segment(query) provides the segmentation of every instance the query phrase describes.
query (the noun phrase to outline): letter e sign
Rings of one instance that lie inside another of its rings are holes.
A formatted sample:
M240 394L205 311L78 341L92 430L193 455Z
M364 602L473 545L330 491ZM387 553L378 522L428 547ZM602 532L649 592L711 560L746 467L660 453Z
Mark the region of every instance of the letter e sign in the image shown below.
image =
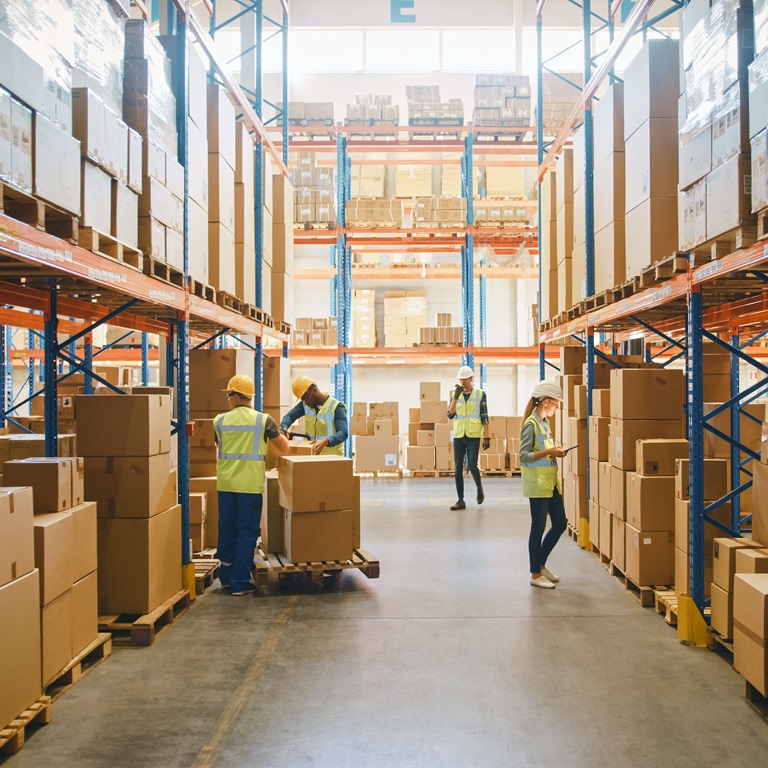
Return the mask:
M415 14L404 15L403 11L407 9L414 9L415 0L390 0L391 8L391 23L415 23L416 19Z

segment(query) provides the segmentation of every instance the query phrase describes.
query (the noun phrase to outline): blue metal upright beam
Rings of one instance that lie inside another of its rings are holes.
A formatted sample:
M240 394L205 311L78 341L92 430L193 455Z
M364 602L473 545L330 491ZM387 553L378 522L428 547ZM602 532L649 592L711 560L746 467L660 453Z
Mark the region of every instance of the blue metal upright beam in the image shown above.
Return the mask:
M543 111L543 44L542 40L543 32L541 15L537 13L536 25L537 47L537 97L539 106L536 117L537 139L537 163L539 167L543 161L544 154ZM542 214L541 205L537 205L538 234L538 301L537 310L539 326L542 322L542 273L543 269L542 252ZM546 364L545 351L545 344L539 344L539 379L544 381ZM541 181L538 180L538 200L541 201Z
M288 120L289 90L288 67L289 21L288 7L286 2L283 8L282 18L283 24L281 37L282 41L282 100L283 110L282 133L282 155L283 163L288 167L289 157L289 125Z
M57 304L58 288L57 284L51 284L49 291L48 309L45 315L44 326L45 385L44 419L45 423L45 452L47 457L54 457L58 455L57 435L58 431L57 396L57 372L58 330Z
M730 445L730 462L731 490L738 488L741 483L741 452L738 446L740 435L741 408L739 402L734 402L730 410L730 434L735 443ZM731 399L738 397L740 387L739 376L740 362L738 356L732 353L730 357L730 395ZM731 527L735 530L739 529L741 514L741 495L736 493L731 502ZM739 348L739 336L738 329L732 332L730 342L733 347Z
M592 101L585 105L583 122L585 154L584 180L586 272L586 298L595 294L595 240L594 217L594 150ZM584 82L588 83L592 73L592 67L591 0L582 0L584 32ZM592 397L588 389L588 398Z
M474 236L467 234L461 251L462 263L462 307L464 334L463 344L468 349L464 354L464 363L474 369L474 355L472 351L474 344ZM465 139L465 150L461 165L462 171L462 196L467 200L467 224L474 222L473 210L474 182L473 136L470 132Z

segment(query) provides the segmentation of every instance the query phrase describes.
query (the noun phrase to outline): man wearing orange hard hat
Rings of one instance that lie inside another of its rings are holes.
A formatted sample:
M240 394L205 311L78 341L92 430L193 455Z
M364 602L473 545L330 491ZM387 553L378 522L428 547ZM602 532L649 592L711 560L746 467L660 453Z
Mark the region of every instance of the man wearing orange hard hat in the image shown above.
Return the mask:
M229 381L225 390L230 410L214 417L214 432L217 449L217 484L219 512L217 557L221 562L219 576L222 588L231 588L233 595L240 596L254 592L255 588L250 579L260 527L265 479L265 458L269 439L279 453L288 452L288 444L273 418L254 409L252 403L255 392L253 379L244 375L235 375Z
M306 435L315 441L314 454L344 456L344 444L349 434L349 428L346 408L344 404L326 393L321 392L312 378L305 376L299 376L292 383L293 394L300 401L282 418L280 426L282 433L287 437L289 427L303 416L305 420Z

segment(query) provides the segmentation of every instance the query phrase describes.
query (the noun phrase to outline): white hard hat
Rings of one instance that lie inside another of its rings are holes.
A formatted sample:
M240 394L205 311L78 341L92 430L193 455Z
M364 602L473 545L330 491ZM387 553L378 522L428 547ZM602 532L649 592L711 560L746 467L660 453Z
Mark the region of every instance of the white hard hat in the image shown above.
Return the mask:
M465 365L460 368L457 375L458 380L466 379L474 377L474 373L471 367Z
M563 392L559 386L549 381L540 381L534 388L532 394L533 398L538 399L545 397L562 401L563 399Z

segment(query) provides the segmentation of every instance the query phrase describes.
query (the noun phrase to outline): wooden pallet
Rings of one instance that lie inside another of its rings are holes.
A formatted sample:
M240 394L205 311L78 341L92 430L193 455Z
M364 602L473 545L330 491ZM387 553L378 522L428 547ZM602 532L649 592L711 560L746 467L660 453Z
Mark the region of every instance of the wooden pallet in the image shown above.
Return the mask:
M574 542L578 542L578 531L569 524L567 527L566 532L567 536Z
M294 231L299 230L299 231L324 230L332 230L336 228L336 224L333 222L294 222Z
M610 571L610 562L611 564L610 556L605 555L595 544L590 542L590 550L593 555L598 561L606 570Z
M18 189L11 184L0 181L0 213L77 245L79 237L79 224L78 217L70 213L64 212L54 206L39 199L28 193Z
M629 594L643 607L653 607L655 599L655 590L669 590L669 586L647 586L638 584L625 574L620 571L611 562L611 573L624 587Z
M713 239L709 244L711 255L711 260L716 260L724 257L738 250L754 245L758 238L757 222L752 219L743 222L736 228Z
M218 576L221 562L213 557L192 558L195 570L195 587L196 595L202 595L206 589L210 587Z
M677 253L651 266L654 270L656 281L661 282L671 278L678 274L684 273L688 270L689 260L687 254Z
M270 579L276 579L288 574L303 574L311 576L313 581L322 582L324 574L333 573L337 575L343 570L358 569L369 579L380 578L380 561L363 548L353 549L352 559L343 561L328 561L291 563L284 554L264 553L261 549L257 549L254 563L256 584L261 585L268 583Z
M398 221L381 221L354 220L346 222L346 229L398 229L402 227L402 222Z
M609 303L609 297L608 292L602 292L602 293L591 296L584 300L583 304L585 311L590 312L595 310Z
M189 289L192 294L202 299L216 303L216 292L214 288L190 277L189 280Z
M447 477L454 477L455 474L453 470L418 471L410 471L410 477L415 478L434 478L432 479Z
M481 477L487 477L491 478L496 477L501 477L508 478L512 477L512 472L509 470L485 470L481 469L480 471Z
M768 208L764 209L756 213L757 221L757 236L758 240L765 239L768 235Z
M110 258L140 271L143 271L143 257L141 251L91 227L80 227L78 245L97 254Z
M112 649L112 636L108 633L99 633L96 638L71 661L59 674L56 679L46 686L46 693L54 702L111 655Z
M287 334L291 334L291 325L283 322L278 321L276 324L277 329L280 333Z
M185 281L183 272L166 263L144 255L142 270L144 274L160 280L178 287L184 287Z
M384 479L403 479L403 470L377 470L360 472L356 470L356 474L363 478Z
M762 695L752 684L747 681L745 694L747 702L755 711L759 715L768 723L768 697Z
M654 590L654 604L656 612L664 617L666 623L672 626L677 626L678 604L678 598L675 590L660 590Z
M42 695L36 702L0 731L0 758L16 754L23 748L27 734L26 730L28 726L40 726L47 725L51 720L51 697Z
M216 303L221 307L242 314L243 303L240 299L229 293L221 291L216 291Z
M181 590L153 611L148 614L141 616L131 614L109 615L99 616L99 632L111 632L113 641L116 645L128 645L147 646L152 645L156 638L189 609L191 602L191 597L188 590Z
M716 631L710 628L709 632L710 632L711 641L709 645L710 650L715 651L725 651L732 658L734 650L733 640L724 637Z

